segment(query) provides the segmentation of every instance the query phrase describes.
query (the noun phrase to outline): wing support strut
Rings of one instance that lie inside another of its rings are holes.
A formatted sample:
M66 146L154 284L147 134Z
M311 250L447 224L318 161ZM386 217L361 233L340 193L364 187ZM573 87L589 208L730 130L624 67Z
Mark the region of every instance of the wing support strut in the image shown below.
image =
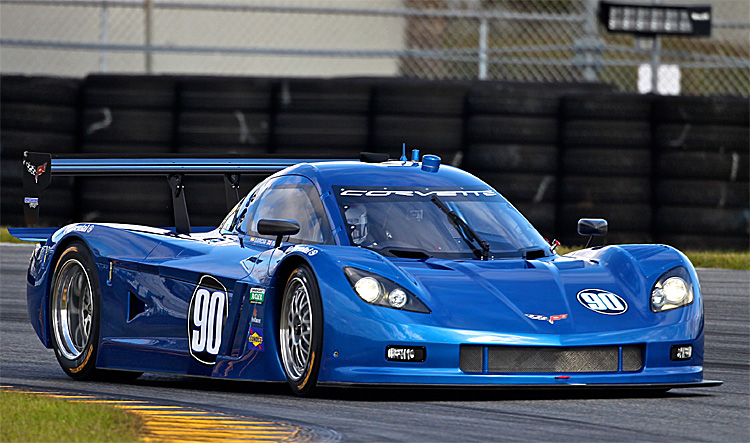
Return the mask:
M225 174L224 177L225 188L227 207L227 211L231 211L234 207L239 201L239 196L240 174Z
M183 178L183 174L174 174L166 176L171 190L172 201L175 224L175 229L178 234L190 234L190 224L185 195L185 188L182 182Z

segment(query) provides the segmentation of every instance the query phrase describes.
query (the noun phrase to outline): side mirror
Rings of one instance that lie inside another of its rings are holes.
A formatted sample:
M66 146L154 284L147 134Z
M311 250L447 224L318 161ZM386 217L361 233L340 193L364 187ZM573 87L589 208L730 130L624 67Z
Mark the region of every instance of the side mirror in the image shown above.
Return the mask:
M607 234L608 230L608 222L604 219L580 219L578 222L577 228L579 235L586 236L590 236L585 247L588 248L594 236L603 236Z
M274 247L277 248L280 246L282 237L289 235L296 235L300 230L300 226L295 220L273 219L262 219L258 221L257 228L258 233L262 235L269 235L276 236L276 242Z

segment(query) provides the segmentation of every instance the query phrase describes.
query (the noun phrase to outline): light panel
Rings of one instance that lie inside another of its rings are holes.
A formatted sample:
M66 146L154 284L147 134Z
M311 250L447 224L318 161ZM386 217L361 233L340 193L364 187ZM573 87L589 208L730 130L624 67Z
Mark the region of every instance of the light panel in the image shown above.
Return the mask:
M608 1L599 1L599 19L609 32L648 35L710 36L711 28L711 7L707 5L657 5L632 3L628 4Z

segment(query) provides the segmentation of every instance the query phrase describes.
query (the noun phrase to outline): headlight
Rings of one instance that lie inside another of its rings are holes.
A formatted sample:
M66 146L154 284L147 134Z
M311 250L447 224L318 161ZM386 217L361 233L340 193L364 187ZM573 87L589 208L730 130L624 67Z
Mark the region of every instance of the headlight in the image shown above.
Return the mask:
M406 304L408 300L407 294L400 288L396 288L389 293L388 297L388 301L391 307L399 309L403 308Z
M658 279L651 292L651 310L654 312L661 312L686 306L692 303L694 299L691 279L686 269L682 267L677 267L665 273Z
M375 302L383 293L382 287L376 279L372 277L365 277L358 279L354 286L357 293L363 300L369 303Z
M408 311L424 313L431 313L430 309L414 295L397 284L385 278L373 273L345 266L344 271L349 281L357 295L364 301L370 304Z

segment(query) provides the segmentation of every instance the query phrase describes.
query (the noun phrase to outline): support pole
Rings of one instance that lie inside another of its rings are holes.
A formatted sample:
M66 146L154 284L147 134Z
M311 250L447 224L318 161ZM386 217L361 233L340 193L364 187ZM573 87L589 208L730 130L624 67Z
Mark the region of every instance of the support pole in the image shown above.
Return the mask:
M583 49L584 59L583 80L591 82L598 81L598 72L599 65L597 60L598 56L595 52L594 46L599 47L598 42L597 11L597 0L586 0L585 6L586 10L586 20L584 26Z
M145 0L144 4L145 26L144 25L145 33L145 71L148 75L153 73L153 55L151 50L152 44L152 24L153 0Z
M488 59L487 52L488 23L487 18L480 18L479 39L479 63L478 76L479 80L486 80L487 76L487 63Z
M660 62L660 47L661 43L659 35L655 34L652 38L651 68L651 92L655 94L659 94L658 85L658 74ZM652 4L657 5L659 2L659 0L652 0Z
M658 75L660 63L660 36L655 34L652 38L651 68L651 92L655 94L659 94L658 85Z
M100 14L100 33L99 37L100 43L104 48L108 43L108 6L106 1L102 1L102 6ZM99 66L100 72L105 73L108 71L108 53L106 49L101 49L99 57Z

